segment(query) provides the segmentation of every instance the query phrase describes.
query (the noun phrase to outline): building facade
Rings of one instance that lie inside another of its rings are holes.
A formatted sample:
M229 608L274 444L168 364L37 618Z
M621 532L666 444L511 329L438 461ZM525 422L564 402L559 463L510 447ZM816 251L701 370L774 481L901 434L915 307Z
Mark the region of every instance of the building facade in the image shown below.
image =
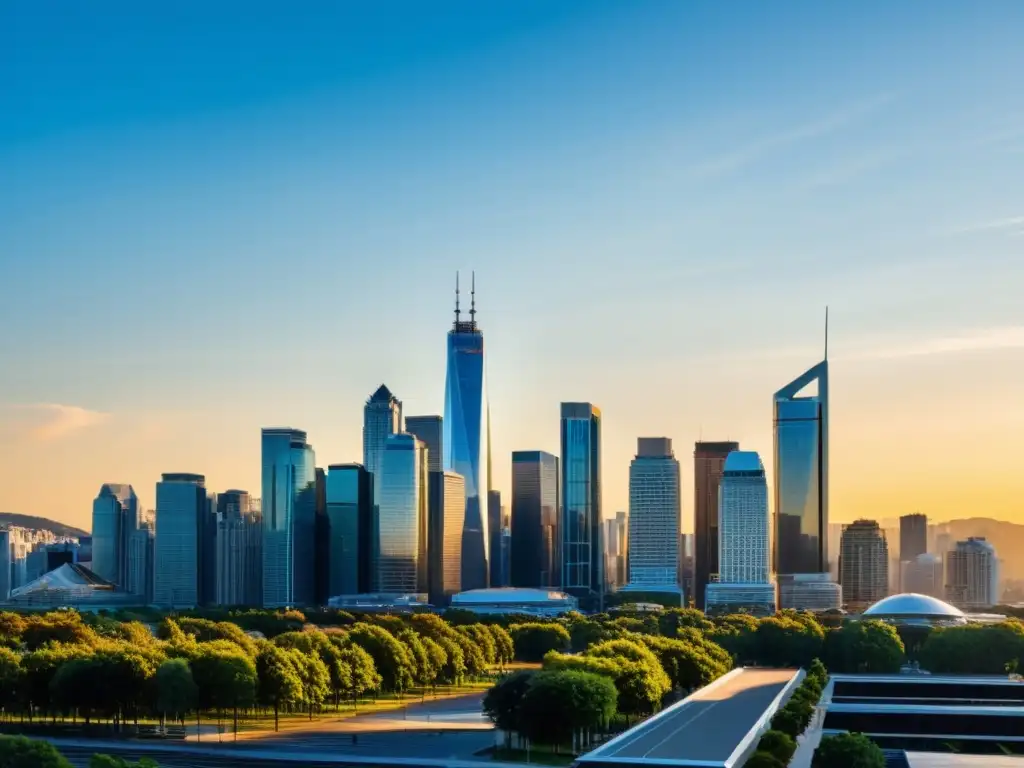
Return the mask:
M680 466L673 453L671 440L667 438L639 438L636 456L631 463L629 473L629 511L628 515L630 552L628 572L628 588L634 590L680 592L681 588L678 581L681 504L680 491Z
M941 599L945 599L944 570L944 565L942 556L926 552L917 556L913 561L901 563L901 592L921 594Z
M927 515L917 513L900 516L900 561L913 562L917 557L927 552L928 526Z
M189 473L163 473L161 481L156 486L156 518L155 525L153 602L161 608L192 608L199 605L202 580L202 543L208 509L204 475Z
M329 597L344 595L367 594L373 591L375 576L373 569L375 560L372 549L375 537L373 531L374 522L373 475L360 463L329 465L326 480L326 502L328 533L327 576Z
M462 537L465 521L465 480L457 473L446 471L433 471L429 473L428 538L428 588L429 602L436 607L446 606L450 602L451 596L461 591L462 560Z
M149 605L154 601L155 543L155 529L151 523L143 523L138 529L132 532L129 539L128 562L128 579L124 589L129 593L137 596L142 604Z
M364 408L363 445L363 465L371 475L373 486L374 509L371 530L371 558L375 558L380 548L377 540L380 491L381 465L387 439L390 435L403 432L402 402L382 383L368 400ZM371 565L374 580L376 579L377 565L375 560Z
M511 547L512 554L510 573L512 586L527 588L547 588L559 586L560 574L558 563L559 538L558 527L560 512L560 478L558 457L544 451L515 451L512 455Z
M706 586L719 572L718 510L719 498L719 487L726 458L730 452L739 450L739 443L730 441L697 441L694 450L694 508L693 599L696 606L701 607L705 605Z
M461 475L465 479L467 505L463 540L462 573L463 590L488 587L491 537L488 527L487 503L491 480L489 411L484 362L484 338L475 318L475 278L468 321L461 320L457 282L455 317L452 329L448 332L443 443L444 469Z
M806 574L776 574L780 607L790 607L796 610L805 610L814 612L840 610L843 604L842 587L834 581L829 573L810 573Z
M217 605L258 607L263 604L262 592L263 544L262 514L248 493L243 490L231 489L217 496L217 522L215 600Z
M122 483L104 483L93 503L92 525L93 537L92 571L105 580L124 588L128 578L128 543L133 531L138 530L140 508L137 495L131 485Z
M886 537L876 521L861 519L845 527L841 536L839 569L844 601L850 611L862 610L889 595L889 553Z
M411 416L405 417L405 424L404 431L415 436L426 445L428 453L428 472L443 471L444 457L443 449L444 437L443 418L439 415L427 415L425 416Z
M421 464L425 456L424 445L412 435L401 433L388 437L381 465L381 497L377 506L379 527L377 565L377 592L388 594L407 594L425 592L425 584L421 590L420 578L426 573L426 563L421 561L421 555L425 561L426 543L423 539L427 524L425 499L422 498L423 469Z
M492 489L488 492L487 507L488 529L490 541L488 550L490 554L489 563L489 586L498 588L510 586L504 579L502 573L501 547L503 523L503 511L501 494L499 490Z
M314 602L315 547L314 542L316 518L315 455L304 431L290 428L264 428L262 432L262 449L263 599L265 608L309 605Z
M945 581L946 599L959 608L966 610L989 608L999 602L999 566L995 549L992 544L982 537L970 537L966 541L957 541L954 549L946 553Z
M601 411L590 403L561 403L562 499L562 513L560 525L561 543L561 587L565 591L578 596L602 594L604 585L602 536L603 532L601 473Z

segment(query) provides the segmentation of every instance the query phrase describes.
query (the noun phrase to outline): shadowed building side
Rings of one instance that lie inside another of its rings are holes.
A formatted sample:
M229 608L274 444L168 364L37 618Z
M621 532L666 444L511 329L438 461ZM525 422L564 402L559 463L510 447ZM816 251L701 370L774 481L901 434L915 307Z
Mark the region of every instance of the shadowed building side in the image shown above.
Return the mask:
M512 455L511 554L510 574L512 586L542 588L559 586L558 550L559 544L558 528L560 505L559 474L559 458L545 451L515 451Z

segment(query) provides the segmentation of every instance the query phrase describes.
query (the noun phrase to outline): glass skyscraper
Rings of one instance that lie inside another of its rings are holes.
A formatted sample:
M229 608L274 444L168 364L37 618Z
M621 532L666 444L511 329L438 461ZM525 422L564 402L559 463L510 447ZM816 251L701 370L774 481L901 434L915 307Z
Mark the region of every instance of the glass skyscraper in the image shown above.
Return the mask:
M603 594L603 564L601 490L600 410L591 403L561 403L562 498L561 539L561 588L580 597L590 593Z
M828 512L828 366L826 358L774 394L775 570L784 575L798 574L827 573L830 567L827 554ZM816 382L817 394L801 396L800 392Z
M429 476L429 495L428 592L430 602L436 607L446 606L450 600L451 595L461 591L462 559L462 535L465 519L465 483L463 478L454 472L430 471Z
M371 550L373 540L372 527L374 522L373 507L373 477L361 464L352 463L329 466L326 480L326 504L328 524L328 597L368 593L373 590L374 577L372 566L374 561Z
M559 553L560 543L558 529L560 506L558 457L543 451L515 451L512 456L511 547L511 586L541 588L560 586Z
M383 383L367 401L364 410L363 443L363 466L371 475L373 499L373 518L370 529L371 540L370 544L371 570L373 581L372 589L376 589L377 565L375 559L379 551L377 538L379 526L377 522L381 493L381 465L387 440L390 435L401 433L403 428L402 404Z
M679 592L679 536L681 509L680 488L680 466L674 455L670 438L639 438L637 453L630 466L629 477L629 579L628 588L633 590Z
M405 433L388 436L381 464L381 495L378 506L379 548L377 559L377 590L387 594L412 594L426 591L426 538L427 526L423 460L425 452L423 445L415 436Z
M415 436L426 445L428 452L428 472L435 472L442 471L444 463L443 444L443 420L441 416L435 415L411 416L405 418L405 427L404 431Z
M719 573L719 538L718 527L719 487L726 458L730 452L739 450L739 443L730 441L697 441L694 450L694 519L695 525L693 563L693 601L699 607L705 606L706 585Z
M92 526L93 539L92 569L97 575L125 589L128 581L129 559L129 543L133 532L139 528L139 506L138 499L131 485L120 483L106 483L101 488L93 504Z
M315 485L315 458L312 446L307 443L305 431L289 428L263 428L262 433L263 598L265 607L309 605L314 601L314 545L316 510Z
M200 602L202 568L202 538L205 532L208 503L203 475L184 473L163 473L161 481L156 486L156 512L154 554L154 604L169 608L193 608Z
M456 472L464 478L466 493L466 513L463 537L462 586L464 590L488 587L490 542L486 507L490 485L490 443L489 416L485 376L484 339L475 319L475 283L468 323L460 319L457 284L455 318L452 329L448 332L443 445L445 470Z

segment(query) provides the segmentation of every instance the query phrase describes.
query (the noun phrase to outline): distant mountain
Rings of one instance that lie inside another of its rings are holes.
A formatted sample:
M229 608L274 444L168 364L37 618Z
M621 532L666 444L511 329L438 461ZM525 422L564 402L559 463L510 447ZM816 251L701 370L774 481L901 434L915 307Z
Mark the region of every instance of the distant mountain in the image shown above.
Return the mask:
M74 537L79 538L90 535L87 531L42 517L13 513L0 513L0 527L10 525L37 530L48 530L60 537Z
M989 518L958 519L936 524L937 529L948 531L954 542L972 537L983 537L993 544L1001 564L1001 578L1006 579L1024 579L1024 525Z

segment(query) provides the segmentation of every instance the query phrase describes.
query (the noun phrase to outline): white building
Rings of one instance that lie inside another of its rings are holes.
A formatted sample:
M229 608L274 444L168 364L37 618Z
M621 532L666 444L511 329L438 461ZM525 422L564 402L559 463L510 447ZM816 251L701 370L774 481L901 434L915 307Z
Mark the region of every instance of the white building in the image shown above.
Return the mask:
M964 541L958 541L954 549L946 554L946 570L945 587L947 600L962 609L969 609L989 607L999 602L999 574L998 561L994 547L982 537L971 537Z
M771 573L770 526L767 485L764 468L758 453L749 451L731 451L726 458L719 487L718 517L719 581L709 583L706 592L706 610L730 612L744 608L757 613L773 613L776 605L776 587Z
M154 550L154 572L153 603L161 607L180 608L196 607L199 599L199 536L202 529L202 516L208 511L204 476L184 473L165 473L156 486L156 516Z
M680 516L681 512L680 489L680 466L673 453L671 438L639 438L637 454L630 464L628 530L629 553L627 590L641 591L681 593L678 577Z

